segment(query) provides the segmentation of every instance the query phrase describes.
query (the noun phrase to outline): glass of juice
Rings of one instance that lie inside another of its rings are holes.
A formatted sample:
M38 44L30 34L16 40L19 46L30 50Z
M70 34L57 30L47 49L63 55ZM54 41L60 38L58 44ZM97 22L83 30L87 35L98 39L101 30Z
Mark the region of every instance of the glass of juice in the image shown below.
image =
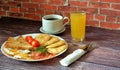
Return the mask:
M85 32L86 20L86 13L84 12L71 12L70 14L71 26L71 30L72 40L78 42L82 42L84 40L85 36Z

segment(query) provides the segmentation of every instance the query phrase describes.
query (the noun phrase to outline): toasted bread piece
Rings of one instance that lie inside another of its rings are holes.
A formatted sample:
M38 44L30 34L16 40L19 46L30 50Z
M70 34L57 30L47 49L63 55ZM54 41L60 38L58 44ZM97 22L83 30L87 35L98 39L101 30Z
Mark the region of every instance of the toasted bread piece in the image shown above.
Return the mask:
M48 41L50 40L51 36L47 34L39 34L41 35L37 35L36 34L35 39L40 42L41 45L43 45Z
M10 37L6 40L9 42L15 41L16 40L12 37Z
M52 54L57 54L65 50L67 47L66 45L61 45L61 46L54 48L48 48L47 51Z
M21 36L19 36L16 40L12 37L9 37L5 44L6 49L7 48L20 49L33 49L33 47L25 41L25 39Z
M46 45L50 45L60 40L59 38L52 36L52 38L48 41L44 44Z
M19 41L21 43L30 44L23 38L24 37L20 35L16 40L17 41Z
M8 48L18 48L16 49L20 48L19 44L21 43L17 41L12 37L9 37L5 44L5 47Z
M21 36L20 36L15 40L18 41L21 43L22 49L33 49L33 47Z
M54 48L65 44L65 41L61 40L57 42L47 46L47 48Z

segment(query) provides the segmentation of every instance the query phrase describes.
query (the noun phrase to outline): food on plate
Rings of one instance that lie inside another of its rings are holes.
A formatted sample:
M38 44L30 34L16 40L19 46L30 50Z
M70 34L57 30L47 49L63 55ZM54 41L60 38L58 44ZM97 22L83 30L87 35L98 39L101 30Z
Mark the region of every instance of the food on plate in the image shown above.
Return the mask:
M15 40L14 39L13 37L9 37L5 44L5 47L10 48L19 48L19 45L21 43Z
M50 41L51 36L47 34L42 34L38 35L34 38L42 44L40 45L44 45L49 39Z
M64 45L66 43L62 40L59 41L47 46L47 48L54 48L58 46Z
M52 54L48 54L44 53L44 54L40 52L32 52L32 53L31 57L35 59L39 59L46 58L50 58L56 55Z
M28 44L22 36L20 36L16 39L12 38L14 37L9 37L5 44L5 47L10 48L16 49L14 48L19 49L32 49L32 46Z
M5 48L4 46L4 52L7 53L7 54L12 56L18 54L18 52L19 54L18 49Z
M36 40L33 38L31 37L33 36L26 36L25 39L28 43L34 47L39 47L40 46L40 42Z
M53 36L50 40L45 43L45 45L49 45L54 43L60 40L58 38Z
M56 56L56 55L60 53L66 49L67 49L67 45L65 41L61 39L56 36L51 35L47 34L38 34L33 37L28 35L26 36L24 36L20 35L20 36L13 38L15 37L9 37L5 43L4 46L3 51L8 55L16 59L32 60L45 59L51 58Z
M61 45L63 46L59 46L54 48L48 48L47 50L48 52L53 54L57 54L63 51L64 51L64 48L65 50L67 46L65 45Z
M20 35L16 40L17 41L21 43L21 49L33 49L33 47L23 38L24 37Z
M36 40L32 40L31 45L34 47L39 47L40 45L40 43Z
M33 40L32 36L27 36L26 35L25 40L30 43L29 40Z

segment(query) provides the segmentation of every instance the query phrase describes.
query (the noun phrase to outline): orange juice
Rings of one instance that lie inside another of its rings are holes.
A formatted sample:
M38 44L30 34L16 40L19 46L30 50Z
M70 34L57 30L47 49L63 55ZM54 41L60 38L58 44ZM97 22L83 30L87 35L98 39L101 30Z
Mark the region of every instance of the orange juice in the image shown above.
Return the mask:
M76 12L78 13L72 13L70 14L71 24L71 33L73 40L78 41L83 41L85 36L85 32L86 18L86 13L80 12L82 13L78 12L80 13Z

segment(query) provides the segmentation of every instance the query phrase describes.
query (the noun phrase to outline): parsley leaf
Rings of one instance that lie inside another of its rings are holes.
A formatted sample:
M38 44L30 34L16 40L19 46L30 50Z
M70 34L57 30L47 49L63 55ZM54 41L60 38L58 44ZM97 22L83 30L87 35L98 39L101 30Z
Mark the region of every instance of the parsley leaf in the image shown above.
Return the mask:
M38 51L42 53L46 53L47 51L47 50L46 46L41 46L35 50Z

